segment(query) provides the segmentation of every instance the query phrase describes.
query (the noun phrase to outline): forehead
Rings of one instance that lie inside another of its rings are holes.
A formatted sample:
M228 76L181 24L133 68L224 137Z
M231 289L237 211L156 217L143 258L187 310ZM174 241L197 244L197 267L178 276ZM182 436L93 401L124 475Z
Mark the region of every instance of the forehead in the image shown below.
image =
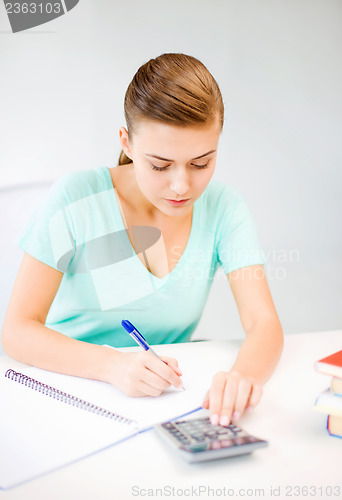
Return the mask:
M171 153L179 152L184 154L188 153L194 156L198 156L212 149L216 149L218 141L221 131L218 122L213 122L208 124L193 126L176 126L154 121L148 120L141 122L133 137L133 144L140 150L145 153L154 154L161 156L170 157Z

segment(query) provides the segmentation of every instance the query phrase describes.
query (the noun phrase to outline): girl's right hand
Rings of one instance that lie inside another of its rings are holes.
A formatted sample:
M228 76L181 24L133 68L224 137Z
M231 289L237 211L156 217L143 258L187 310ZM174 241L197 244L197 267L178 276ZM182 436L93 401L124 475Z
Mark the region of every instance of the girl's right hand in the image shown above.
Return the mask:
M148 351L143 351L131 353L127 353L116 351L116 355L115 362L112 364L108 380L111 383L124 393L132 397L155 396L159 396L161 393L172 385L175 387L182 387L182 382L180 378L182 374L178 367L178 363L176 359L163 356L160 359Z

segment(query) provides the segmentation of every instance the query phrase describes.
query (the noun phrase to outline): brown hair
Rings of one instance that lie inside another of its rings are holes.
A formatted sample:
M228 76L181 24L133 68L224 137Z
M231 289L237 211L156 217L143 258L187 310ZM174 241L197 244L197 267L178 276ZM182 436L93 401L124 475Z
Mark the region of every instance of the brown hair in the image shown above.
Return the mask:
M124 112L127 125L128 136L131 139L136 129L135 126L139 120L146 119L158 121L169 125L184 126L203 124L210 122L218 117L222 131L224 119L224 107L221 93L217 83L204 64L194 57L180 53L165 53L155 58L150 60L138 69L127 89L124 100ZM122 150L119 159L119 165L131 163L131 161Z

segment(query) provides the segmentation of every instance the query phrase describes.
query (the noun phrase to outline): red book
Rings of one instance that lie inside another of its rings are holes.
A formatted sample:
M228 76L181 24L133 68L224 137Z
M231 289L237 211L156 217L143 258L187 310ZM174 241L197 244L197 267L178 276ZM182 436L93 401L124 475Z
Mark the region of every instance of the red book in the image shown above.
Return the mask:
M342 350L319 360L314 365L316 370L325 374L330 375L334 377L342 378Z

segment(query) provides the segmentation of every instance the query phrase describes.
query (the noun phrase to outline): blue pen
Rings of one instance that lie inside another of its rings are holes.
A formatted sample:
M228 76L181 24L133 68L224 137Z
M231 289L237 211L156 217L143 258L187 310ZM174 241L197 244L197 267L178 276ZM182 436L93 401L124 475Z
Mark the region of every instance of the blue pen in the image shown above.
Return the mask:
M146 340L143 336L130 321L126 320L122 320L121 323L124 328L129 334L145 351L149 351L159 359L161 359L160 358L156 352L150 347ZM185 389L183 383L182 386L183 390ZM162 361L166 364L165 361L161 360Z

